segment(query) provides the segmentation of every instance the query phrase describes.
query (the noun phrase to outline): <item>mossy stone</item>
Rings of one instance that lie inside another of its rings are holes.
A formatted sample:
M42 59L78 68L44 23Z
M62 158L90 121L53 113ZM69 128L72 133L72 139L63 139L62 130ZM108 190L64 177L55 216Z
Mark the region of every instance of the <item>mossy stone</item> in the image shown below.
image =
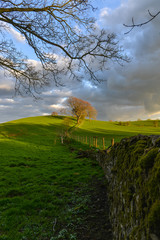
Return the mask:
M160 226L159 228L160 220L160 200L157 200L152 206L149 213L148 218L149 227L151 232L154 233L159 236L160 234Z
M140 160L140 166L144 169L148 170L153 167L155 158L156 158L158 152L158 148L155 148L151 150L144 156L142 156L142 158Z

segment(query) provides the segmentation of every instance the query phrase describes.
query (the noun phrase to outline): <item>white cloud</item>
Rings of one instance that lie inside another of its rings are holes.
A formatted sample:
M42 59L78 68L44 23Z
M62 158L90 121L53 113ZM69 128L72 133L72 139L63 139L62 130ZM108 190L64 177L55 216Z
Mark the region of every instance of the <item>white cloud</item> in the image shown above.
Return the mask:
M7 32L11 33L11 34L16 40L20 42L25 43L25 37L17 31L12 27L10 27L6 29L9 31Z
M112 9L105 7L107 8L103 8L100 12L100 18L102 18L102 19L109 16L111 14L112 10Z
M48 113L44 113L41 115L45 116L49 114Z
M64 106L60 104L53 104L49 106L51 108L56 109L60 109Z
M0 103L13 103L16 102L12 99L9 99L7 98L5 99L0 99Z
M0 109L6 109L10 108L10 106L2 105L0 105Z

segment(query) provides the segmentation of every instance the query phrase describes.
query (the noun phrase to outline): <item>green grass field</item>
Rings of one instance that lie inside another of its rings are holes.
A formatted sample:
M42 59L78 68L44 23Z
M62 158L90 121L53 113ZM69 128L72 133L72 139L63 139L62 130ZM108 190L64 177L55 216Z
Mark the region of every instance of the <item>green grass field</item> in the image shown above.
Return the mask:
M83 224L84 218L90 204L90 191L92 187L89 183L94 179L101 180L103 177L103 172L95 161L88 159L77 158L76 151L71 151L71 145L65 144L62 145L60 141L60 135L66 131L67 127L66 120L60 116L55 117L47 116L41 117L33 117L0 124L0 240L68 240L77 240L77 229ZM153 121L147 121L131 122L129 126L119 125L119 122L86 121L78 127L72 127L72 136L86 136L91 137L95 136L99 137L99 145L101 148L101 138L105 136L106 145L110 145L110 140L114 137L116 141L120 141L123 137L127 137L139 134L139 133L148 135L160 133L160 127L154 127ZM72 145L75 149L84 148L88 146L83 144L74 142ZM71 127L76 123L71 117Z
M82 136L87 136L89 140L89 137L97 136L98 138L98 144L101 149L102 145L102 140L103 136L105 139L105 143L106 147L111 145L111 139L114 138L115 142L119 142L122 138L124 138L140 134L149 135L155 134L158 135L160 134L160 122L158 122L159 126L155 127L155 121L151 120L143 121L126 122L130 125L125 125L125 122L120 124L119 122L96 121L95 121L85 120L78 128L74 129L73 134L73 135L80 136L79 139L82 139ZM92 142L93 144L93 139Z

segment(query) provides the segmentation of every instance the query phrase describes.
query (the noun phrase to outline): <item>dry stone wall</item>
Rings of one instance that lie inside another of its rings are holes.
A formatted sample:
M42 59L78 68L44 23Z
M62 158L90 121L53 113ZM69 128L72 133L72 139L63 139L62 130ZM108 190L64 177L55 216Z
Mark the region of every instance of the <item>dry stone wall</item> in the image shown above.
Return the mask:
M119 143L115 144L114 147L110 148L105 151L97 151L96 158L102 167L105 173L105 175L108 181L108 194L110 205L110 218L113 229L114 240L160 240L160 136L145 136L140 135L133 137L124 139Z

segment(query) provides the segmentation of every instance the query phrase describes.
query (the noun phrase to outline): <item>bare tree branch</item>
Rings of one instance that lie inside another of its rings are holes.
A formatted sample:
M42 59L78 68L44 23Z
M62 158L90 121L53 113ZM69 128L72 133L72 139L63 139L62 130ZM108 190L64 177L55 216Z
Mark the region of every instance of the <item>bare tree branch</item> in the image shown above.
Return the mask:
M120 47L115 34L107 34L104 30L98 31L95 27L95 20L89 15L91 11L96 9L86 0L36 0L32 1L28 0L0 0L0 33L1 37L0 44L0 67L6 70L16 78L16 91L20 94L29 94L33 95L36 91L50 83L53 82L57 85L61 85L61 79L63 74L67 75L80 81L79 72L83 72L88 79L97 82L101 81L98 77L97 73L103 68L107 66L108 60L119 62L130 61L123 52ZM26 57L15 48L13 42L8 39L8 35L13 29L22 35L27 43L32 47L42 66L33 66ZM96 71L93 67L93 63L98 63L99 67ZM61 57L61 63L57 58Z
M150 19L145 21L141 23L135 24L134 19L133 17L132 20L132 24L126 25L128 24L122 24L126 27L131 29L124 34L126 34L130 33L135 27L142 27L142 26L147 24L155 19L160 13L160 12L159 10L156 14L152 14L149 9L148 12L148 13L150 17Z

